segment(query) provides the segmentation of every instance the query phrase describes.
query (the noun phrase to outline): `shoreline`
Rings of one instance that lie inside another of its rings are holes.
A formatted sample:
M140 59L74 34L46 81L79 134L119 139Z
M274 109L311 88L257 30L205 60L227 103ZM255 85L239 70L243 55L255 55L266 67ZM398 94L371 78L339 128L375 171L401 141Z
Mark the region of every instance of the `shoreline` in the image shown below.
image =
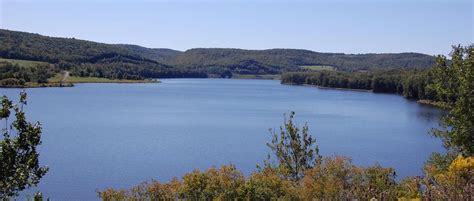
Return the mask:
M328 87L324 87L316 85L304 84L299 84L285 83L281 83L282 85L299 86L314 87L319 89L328 90L337 90L348 91L365 92L372 92L373 94L373 90L360 89L342 88Z
M42 84L34 83L27 83L24 85L0 85L0 88L39 88L58 87L58 88L65 87L74 87L76 83L77 84L85 84L89 83L94 84L108 84L106 83L115 84L133 84L154 83L161 83L161 81L157 80L88 80L84 79L86 80L80 80L66 81L62 83L53 81L53 82L46 83Z
M0 88L23 88L21 89L30 88L41 88L58 87L58 88L65 87L72 87L75 85L72 83L66 83L62 84L56 83L49 83L39 84L35 83L37 84L33 84L17 85L0 85Z
M374 93L373 90L356 89L342 88L324 87L319 86L315 85L305 84L301 84L281 83L282 85L299 86L315 87L319 89L330 90L339 90L348 91L365 92L369 92ZM413 101L415 101L420 104L440 108L442 109L444 107L444 103L442 102L434 101L426 99L415 100L411 99ZM394 93L394 95L401 95L399 94L398 94ZM391 94L393 94L392 93L388 93Z
M373 90L362 89L358 89L344 88L339 88L329 87L325 87L314 85L307 85L310 86L314 86L320 89L331 90L337 90L350 91L365 92L373 92Z
M427 105L439 108L443 108L444 107L444 103L442 102L434 101L426 99L422 99L415 101L420 104Z

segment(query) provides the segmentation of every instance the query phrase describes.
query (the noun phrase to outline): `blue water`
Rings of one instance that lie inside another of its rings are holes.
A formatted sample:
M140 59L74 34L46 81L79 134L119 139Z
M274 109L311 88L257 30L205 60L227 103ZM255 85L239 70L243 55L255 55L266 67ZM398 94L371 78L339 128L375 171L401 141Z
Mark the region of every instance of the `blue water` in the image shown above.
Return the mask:
M428 133L432 127L436 127L441 111L432 107L419 104L395 95L348 91L319 89L311 87L279 85L279 81L259 80L195 79L165 79L161 84L79 84L71 88L45 88L27 89L28 95L27 118L43 123L43 143L40 148L41 164L49 166L50 170L38 186L22 194L39 190L54 200L98 200L95 190L108 187L127 188L150 179L167 181L174 176L178 177L197 168L201 169L233 163L247 175L253 171L258 163L262 163L269 151L265 144L271 140L268 128L277 129L283 121L283 114L292 111L296 111L296 120L301 127L307 121L311 132L316 138L321 152L325 156L342 155L351 157L354 163L360 165L371 165L377 162L384 166L395 167L399 177L420 174L423 163L433 151L443 151L440 140L432 137ZM21 89L0 89L1 95L16 97Z

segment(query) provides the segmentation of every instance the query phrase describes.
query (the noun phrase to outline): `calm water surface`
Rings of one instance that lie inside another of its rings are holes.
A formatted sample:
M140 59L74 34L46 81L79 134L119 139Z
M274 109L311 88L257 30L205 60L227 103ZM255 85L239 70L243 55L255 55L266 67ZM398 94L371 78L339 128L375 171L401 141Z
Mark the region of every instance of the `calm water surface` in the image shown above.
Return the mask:
M307 121L311 132L316 138L322 155L347 155L358 165L371 165L375 163L396 168L399 177L421 174L422 165L432 152L443 151L440 140L432 137L428 133L432 127L436 127L441 111L431 107L418 104L395 95L335 90L326 90L309 87L279 85L279 81L256 80L192 79L166 79L160 84L81 84L71 88L52 88L28 89L27 115L29 119L41 121L43 125L43 143L40 148L42 163L51 169L34 191L39 190L54 200L97 200L95 191L106 187L127 188L146 180L155 179L166 182L174 176L179 177L195 168L206 169L212 166L233 163L247 175L255 169L257 163L261 163L269 151L265 144L271 139L268 128L277 128L283 121L283 112L296 111L296 120L301 127ZM1 95L17 97L20 89L0 89Z

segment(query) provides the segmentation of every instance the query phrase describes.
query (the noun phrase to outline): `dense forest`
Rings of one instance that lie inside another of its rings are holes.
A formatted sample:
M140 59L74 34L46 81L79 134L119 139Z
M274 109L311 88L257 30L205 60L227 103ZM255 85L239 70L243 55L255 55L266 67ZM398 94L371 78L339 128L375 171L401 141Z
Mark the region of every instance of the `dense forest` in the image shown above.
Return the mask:
M21 66L17 63L14 64L10 62L6 61L0 61L0 86L9 87L20 87L24 86L28 83L35 83L39 86L45 85L44 86L48 85L48 79L58 73L58 72L53 65L45 63L38 63L32 66Z
M72 76L91 77L98 77L112 79L130 79L135 80L147 78L176 77L208 77L205 73L175 68L145 57L139 54L148 55L138 51L140 48L128 45L113 45L98 43L70 38L58 38L43 36L36 34L4 30L0 30L0 58L43 62L51 65L53 70L58 72L66 70L70 72ZM9 76L13 74L3 74L3 77L8 77L10 81L14 81L18 83L24 83L34 79L33 77L21 80L16 76ZM158 57L171 54L175 51L167 50L157 50L147 49ZM0 67L14 65L11 63L5 62L1 62ZM50 74L49 77L55 76Z
M338 70L351 71L379 69L401 68L405 69L416 68L428 68L434 64L434 58L428 55L413 53L387 54L353 54L331 53L320 53L307 50L289 49L251 50L220 48L199 48L186 51L171 60L168 64L181 67L193 67L197 68L214 67L225 67L237 73L279 73L289 71L300 71L302 66L318 65L331 66Z
M300 85L304 84L325 87L349 89L372 90L373 92L384 93L395 93L400 94L407 98L417 100L422 99L435 100L436 96L434 91L428 87L431 79L431 71L427 69L423 70L419 70L415 69L411 70L397 70L380 70L365 72L352 72L330 71L326 70L313 72L296 72L284 73L281 78L281 82L284 84L291 84Z
M434 57L427 55L416 53L382 54L353 54L331 53L320 53L307 50L287 49L253 50L213 48L201 48L188 50L183 52L169 49L149 48L134 45L114 44L106 44L71 38L61 38L44 36L37 34L0 29L0 58L43 62L52 65L52 71L58 72L65 71L70 72L72 76L138 80L148 78L178 78L231 77L235 74L244 75L265 75L270 74L274 75L286 72L293 72L306 71L305 66L329 66L335 70L347 72L361 72L385 69L425 69L431 67L434 63ZM26 80L20 80L16 77L8 76L12 74L5 74L1 76L17 83L29 82ZM12 65L2 62L0 66ZM34 76L27 79L34 80Z

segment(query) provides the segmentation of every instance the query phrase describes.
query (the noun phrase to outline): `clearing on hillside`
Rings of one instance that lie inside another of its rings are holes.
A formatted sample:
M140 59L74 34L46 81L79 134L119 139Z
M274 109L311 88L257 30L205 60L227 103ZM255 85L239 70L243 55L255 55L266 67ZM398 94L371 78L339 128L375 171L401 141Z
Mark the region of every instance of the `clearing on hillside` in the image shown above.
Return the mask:
M314 71L329 70L336 70L335 67L327 65L307 65L303 66L300 66L301 68Z
M17 64L21 67L33 67L39 64L49 64L49 63L37 61L25 60L10 59L0 58L0 62L8 62L13 64Z

